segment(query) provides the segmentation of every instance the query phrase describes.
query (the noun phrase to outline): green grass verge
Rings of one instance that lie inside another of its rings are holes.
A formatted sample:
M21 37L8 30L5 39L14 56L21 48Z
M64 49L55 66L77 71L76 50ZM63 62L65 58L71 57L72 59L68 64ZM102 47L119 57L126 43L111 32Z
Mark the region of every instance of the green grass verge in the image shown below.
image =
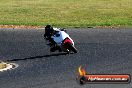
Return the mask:
M55 26L66 27L79 27L98 26L131 26L132 24L132 0L0 0L0 24L13 25L32 25L39 26L49 24L51 24Z

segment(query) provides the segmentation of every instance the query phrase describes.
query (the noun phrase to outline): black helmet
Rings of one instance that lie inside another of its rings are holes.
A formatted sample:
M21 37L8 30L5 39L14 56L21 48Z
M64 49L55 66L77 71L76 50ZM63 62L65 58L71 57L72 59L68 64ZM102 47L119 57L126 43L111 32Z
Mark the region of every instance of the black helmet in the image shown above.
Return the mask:
M53 31L54 31L52 26L50 25L46 25L45 28L45 35L43 36L48 37L50 37L52 35Z
M46 25L45 27L45 31L52 33L53 31L53 27L50 25Z
M50 25L46 25L45 28L47 30L53 30L53 27Z

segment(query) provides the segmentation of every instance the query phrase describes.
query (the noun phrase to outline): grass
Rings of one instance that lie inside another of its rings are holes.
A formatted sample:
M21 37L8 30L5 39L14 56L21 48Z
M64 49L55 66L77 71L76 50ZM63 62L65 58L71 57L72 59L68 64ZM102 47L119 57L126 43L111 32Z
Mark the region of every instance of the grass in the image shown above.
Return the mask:
M132 24L132 0L0 0L0 24L13 25L30 25L39 26L49 24L51 24L55 26L64 27L80 27L99 26L131 26Z

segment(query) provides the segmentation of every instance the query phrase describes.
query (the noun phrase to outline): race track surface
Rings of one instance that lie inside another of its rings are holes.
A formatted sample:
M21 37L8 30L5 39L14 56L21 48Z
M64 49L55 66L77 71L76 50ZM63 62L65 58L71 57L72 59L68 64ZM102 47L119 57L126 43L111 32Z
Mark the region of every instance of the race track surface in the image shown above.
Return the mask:
M57 52L51 53L49 52L49 48L46 44L46 42L43 38L43 36L44 30L40 29L40 30L13 29L0 29L0 60L18 64L19 66L18 68L11 70L9 70L4 72L0 72L0 88L132 88L132 83L128 84L87 84L82 86L77 83L76 80L76 76L78 67L81 65L85 68L87 73L90 74L128 74L132 75L132 29L69 29L68 32L71 36L73 39L75 43L75 45L79 52L77 54L73 54L67 55L65 53L61 53Z

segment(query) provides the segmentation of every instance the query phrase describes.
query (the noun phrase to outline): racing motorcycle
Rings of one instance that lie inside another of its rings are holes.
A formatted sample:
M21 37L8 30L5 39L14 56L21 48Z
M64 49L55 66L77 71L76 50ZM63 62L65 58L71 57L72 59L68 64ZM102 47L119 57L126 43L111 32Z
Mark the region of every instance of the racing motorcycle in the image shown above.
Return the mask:
M61 51L69 53L72 52L77 53L77 50L74 45L74 42L71 38L67 33L67 32L63 30L58 30L60 31L56 31L56 33L52 36L51 37L54 41L56 43L56 47L58 47L62 50Z

